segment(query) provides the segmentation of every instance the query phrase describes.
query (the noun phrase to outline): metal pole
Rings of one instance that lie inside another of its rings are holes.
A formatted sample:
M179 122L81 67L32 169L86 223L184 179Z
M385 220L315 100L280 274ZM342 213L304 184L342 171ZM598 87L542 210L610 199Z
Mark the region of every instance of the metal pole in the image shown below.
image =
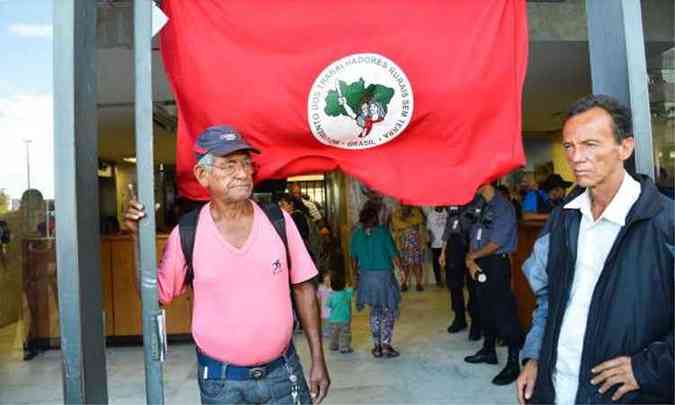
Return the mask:
M629 163L629 170L650 176L654 180L654 165L648 83L641 7L640 0L586 0L586 5L593 93L613 96L632 109L633 121L633 133L635 140L634 167Z
M31 179L30 172L30 159L29 146L32 141L29 139L24 139L24 142L26 146L26 155L27 175L27 190L31 189L31 185L30 180Z
M102 285L100 269L100 249L97 165L98 167L96 104L96 27L97 3L90 0L60 0L54 2L54 118L55 192L56 202L57 266L61 346L63 358L63 384L64 402L68 404L108 403L106 374L105 347L102 313Z
M147 216L139 222L138 255L142 309L142 317L145 363L146 398L148 404L164 404L161 357L163 349L158 324L160 317L157 289L156 262L154 178L153 161L152 76L152 52L151 48L152 30L152 0L134 0L134 55L135 77L135 119L136 161L139 202L146 208Z

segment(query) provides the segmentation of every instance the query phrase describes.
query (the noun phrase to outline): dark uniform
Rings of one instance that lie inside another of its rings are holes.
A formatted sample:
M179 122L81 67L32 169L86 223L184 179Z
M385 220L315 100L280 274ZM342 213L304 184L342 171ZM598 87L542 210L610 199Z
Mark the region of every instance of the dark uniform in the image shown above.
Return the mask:
M487 277L486 281L477 284L476 291L482 329L485 336L483 348L473 356L468 356L465 360L471 363L496 363L495 344L496 337L502 337L509 347L509 359L506 367L492 382L499 385L511 383L519 375L518 354L524 339L523 332L518 320L515 297L510 287L511 277L510 254L516 249L517 239L517 224L514 206L499 193L495 192L494 197L483 207L481 217L471 228L470 237L470 252L478 251L491 241L500 247L493 255L476 259L476 263Z
M471 228L471 223L464 213L462 207L448 207L449 215L442 238L446 245L445 256L445 270L447 286L450 292L451 302L451 308L455 315L453 322L448 328L448 333L455 333L464 329L467 325L465 313L466 309L464 294L465 278L469 275L465 263L465 259L469 246L469 232ZM480 327L479 316L476 301L476 282L469 277L467 284L469 295L468 309L471 319L471 330L469 336L471 340L480 340Z

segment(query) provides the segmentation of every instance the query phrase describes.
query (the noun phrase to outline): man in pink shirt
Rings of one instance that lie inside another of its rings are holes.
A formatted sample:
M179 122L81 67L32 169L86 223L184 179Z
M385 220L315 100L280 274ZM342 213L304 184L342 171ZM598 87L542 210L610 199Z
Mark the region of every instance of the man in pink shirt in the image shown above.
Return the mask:
M253 169L250 152L260 153L245 142L235 129L228 126L210 127L200 135L193 148L198 161L194 168L194 175L210 194L210 201L199 210L192 257L192 271L188 270L178 225L172 232L167 242L157 274L158 292L162 304L168 304L192 285L194 295L192 333L197 346L198 378L202 403L234 403L303 404L320 403L326 395L330 383L321 344L319 311L315 287L310 281L317 275L317 271L290 216L284 213L287 248L263 210L250 198L253 187ZM302 368L292 342L293 324L292 299L304 329L310 349L312 360L308 389ZM126 226L135 236L138 222L145 214L141 205L132 200L126 215Z

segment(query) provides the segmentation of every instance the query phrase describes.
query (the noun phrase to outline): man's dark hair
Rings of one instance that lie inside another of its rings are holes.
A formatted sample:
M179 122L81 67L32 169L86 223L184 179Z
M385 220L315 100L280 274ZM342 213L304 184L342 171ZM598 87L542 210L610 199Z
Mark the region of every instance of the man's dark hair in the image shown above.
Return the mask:
M593 108L601 108L611 116L613 133L616 143L621 143L625 138L633 137L632 120L631 110L625 106L618 100L610 96L604 95L589 95L575 102L570 108L564 122L575 116L583 113Z
M346 286L346 281L344 275L344 269L335 269L331 274L331 289L334 291L343 291Z
M367 226L372 226L377 225L378 215L378 208L374 203L366 202L359 215L359 221L362 225Z
M278 201L283 201L291 205L294 211L300 211L305 215L309 216L309 211L302 202L302 201L295 197L287 193L282 193L277 196Z
M281 193L276 196L276 200L279 202L283 201L284 202L291 204L293 204L293 197L288 193Z
M510 199L510 192L507 186L500 184L495 187L497 191L501 192L504 196L505 198Z

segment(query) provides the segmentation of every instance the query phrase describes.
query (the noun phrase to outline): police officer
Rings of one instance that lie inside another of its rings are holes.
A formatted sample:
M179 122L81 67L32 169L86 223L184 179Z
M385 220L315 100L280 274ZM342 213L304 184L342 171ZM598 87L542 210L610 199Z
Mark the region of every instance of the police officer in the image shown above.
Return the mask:
M445 269L447 286L450 292L451 302L451 307L455 315L453 321L447 329L448 333L458 333L467 327L465 312L464 285L468 271L466 267L465 260L469 245L469 232L471 228L471 218L467 212L470 206L451 206L447 207L448 217L442 238L443 244L439 260L441 267ZM471 317L471 324L469 336L469 340L479 340L481 336L479 317L476 303L475 290L476 281L469 277L467 284L469 295L468 311Z
M523 342L523 332L517 318L515 298L510 287L511 274L509 254L515 250L517 241L517 227L514 207L489 183L480 187L477 194L484 200L484 204L470 231L470 249L465 262L473 279L480 281L477 285L476 290L481 323L484 334L483 348L475 354L464 358L467 363L480 363L497 364L495 345L496 336L501 338L509 345L507 366L491 381L497 385L506 385L515 381L519 374L518 354Z

